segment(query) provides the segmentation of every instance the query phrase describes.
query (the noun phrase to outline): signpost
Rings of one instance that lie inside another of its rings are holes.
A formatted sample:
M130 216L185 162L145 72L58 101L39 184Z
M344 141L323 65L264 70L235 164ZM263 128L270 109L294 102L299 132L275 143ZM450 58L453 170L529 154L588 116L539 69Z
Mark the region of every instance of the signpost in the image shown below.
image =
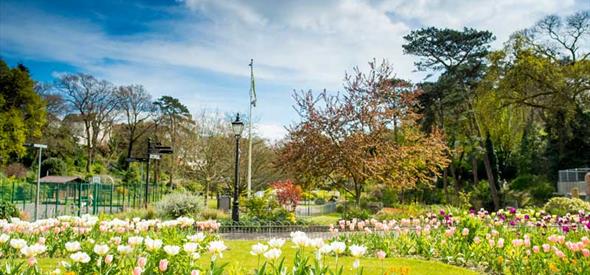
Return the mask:
M47 145L43 144L25 144L25 146L30 147L37 148L39 149L38 166L37 180L36 191L35 205L34 214L34 219L37 220L38 218L38 209L40 190L40 181L41 167L42 153L42 149L47 149Z

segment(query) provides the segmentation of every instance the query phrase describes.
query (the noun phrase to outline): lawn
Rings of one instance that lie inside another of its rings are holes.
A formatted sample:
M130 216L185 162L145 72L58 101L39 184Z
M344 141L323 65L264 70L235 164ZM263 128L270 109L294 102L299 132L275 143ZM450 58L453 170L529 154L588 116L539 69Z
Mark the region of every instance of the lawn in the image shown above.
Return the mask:
M298 217L298 219L304 220L310 224L319 225L333 225L338 223L338 221L342 219L340 213L330 213L332 214L327 214L323 215L306 217Z
M383 268L389 274L477 274L477 272L441 263L416 259L402 258L385 258ZM225 242L230 249L223 254L223 258L219 260L219 263L228 263L225 270L230 274L248 274L257 267L257 258L249 254L252 245L257 243L257 241L229 240ZM371 258L361 258L361 264L364 269L364 274L381 274L381 262L372 256ZM52 259L44 258L38 261L43 270L52 270L57 267L62 259ZM295 250L288 241L283 248L283 256L285 256L287 266L291 266L294 258ZM341 257L339 260L339 265L344 265L344 274L350 274L352 270L353 257ZM208 266L209 257L200 258L201 266ZM334 257L326 257L327 264L332 266L335 264Z

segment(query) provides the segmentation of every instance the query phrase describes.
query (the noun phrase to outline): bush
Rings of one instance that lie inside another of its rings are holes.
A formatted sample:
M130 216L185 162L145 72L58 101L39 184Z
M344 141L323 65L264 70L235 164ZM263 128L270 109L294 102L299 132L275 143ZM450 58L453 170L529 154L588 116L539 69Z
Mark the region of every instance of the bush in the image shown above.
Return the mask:
M552 185L548 179L542 176L532 175L520 175L512 181L509 185L509 190L514 191L522 191L530 194L531 198L531 203L540 206L553 196L554 189Z
M314 205L324 205L326 203L325 199L320 197L321 198L317 198L314 203L316 204Z
M156 209L159 215L164 217L177 218L183 216L193 216L201 212L203 208L203 199L199 196L193 195L189 193L170 193L172 194L165 195L162 200L156 203Z
M221 210L216 209L212 209L208 208L210 209L205 209L200 213L200 217L203 219L208 220L208 219L215 220L224 220L229 218L228 214Z
M41 175L53 175L62 176L67 175L67 167L66 163L62 160L58 158L49 158L45 160L44 160L41 165Z
M267 192L266 192L261 196L251 196L250 198L243 201L243 204L245 208L245 212L252 218L259 219L269 219L269 214L273 209L281 207L276 199Z
M8 201L0 201L0 219L8 219L12 217L19 217L19 212L17 208L16 208L14 204Z
M580 199L576 198L555 197L549 200L544 206L544 210L552 214L557 215L564 215L568 213L577 213L581 210L586 211L586 212L590 211L590 203L584 201Z
M355 218L360 219L367 219L371 216L368 210L360 208L361 207L354 206L344 210L342 214L342 218L348 220Z
M372 213L376 213L380 211L384 206L382 202L369 202L367 205L367 209Z

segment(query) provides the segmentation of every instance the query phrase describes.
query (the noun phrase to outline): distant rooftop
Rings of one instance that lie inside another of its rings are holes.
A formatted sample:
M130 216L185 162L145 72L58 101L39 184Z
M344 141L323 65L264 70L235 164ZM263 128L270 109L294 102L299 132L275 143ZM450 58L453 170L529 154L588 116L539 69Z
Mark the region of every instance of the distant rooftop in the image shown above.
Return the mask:
M42 183L59 183L63 184L68 183L81 182L84 180L83 179L77 176L45 176L40 179L41 184Z

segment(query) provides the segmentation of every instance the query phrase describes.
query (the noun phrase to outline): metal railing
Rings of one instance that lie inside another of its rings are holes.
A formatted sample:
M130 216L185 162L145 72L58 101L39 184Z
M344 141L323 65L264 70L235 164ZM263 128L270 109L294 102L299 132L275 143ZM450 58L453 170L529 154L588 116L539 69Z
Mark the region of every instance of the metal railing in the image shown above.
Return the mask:
M309 204L298 205L295 210L295 212L296 216L301 217L321 215L332 213L336 212L336 207L337 203L335 202L327 202L327 203L320 205Z
M321 225L295 224L284 222L253 222L250 221L246 222L228 222L221 225L218 231L223 238L232 239L257 239L280 238L288 238L291 232L299 231L306 232L311 237L324 237L330 235L329 226Z

